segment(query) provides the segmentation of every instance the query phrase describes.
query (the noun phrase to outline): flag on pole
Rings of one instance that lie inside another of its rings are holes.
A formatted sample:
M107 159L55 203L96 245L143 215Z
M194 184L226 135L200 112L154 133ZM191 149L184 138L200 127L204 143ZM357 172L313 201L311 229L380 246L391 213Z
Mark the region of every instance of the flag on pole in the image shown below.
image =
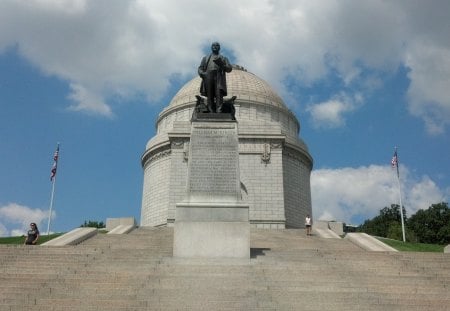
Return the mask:
M399 175L398 160L397 149L396 147L395 150L394 155L391 161L392 168L396 168L397 172L397 176L399 177Z
M398 158L397 147L396 146L394 153L391 163L392 168L396 168L397 174L397 178L399 194L399 205L401 221L403 240L404 243L406 240L404 223L403 208L401 194L401 188L399 172L399 163Z
M53 204L55 189L56 177L58 160L59 156L59 148L60 144L58 143L56 149L54 153L53 158L54 161L52 166L51 171L50 179L52 183L52 189L50 203L49 211L49 215L47 231L47 235L49 235L52 214Z
M53 159L54 160L53 165L51 169L51 172L50 179L52 182L54 178L55 178L57 170L57 166L59 154L59 145L58 143L57 148L54 154Z

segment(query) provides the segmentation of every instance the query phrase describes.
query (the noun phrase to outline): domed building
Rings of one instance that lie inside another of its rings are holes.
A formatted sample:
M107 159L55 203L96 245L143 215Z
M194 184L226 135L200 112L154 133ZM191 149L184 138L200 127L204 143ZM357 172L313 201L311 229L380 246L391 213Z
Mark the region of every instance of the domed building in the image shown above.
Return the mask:
M300 125L296 117L286 106L281 98L265 81L241 67L234 65L232 72L227 74L228 97L235 96L236 119L238 124L240 181L243 204L249 204L249 219L252 227L276 229L289 228L303 228L306 215L312 214L311 207L310 174L312 169L313 161L306 145L299 137ZM172 226L175 221L176 204L183 201L186 192L191 126L191 118L197 101L196 97L199 93L201 79L197 76L183 86L164 110L160 113L156 123L157 133L147 144L141 161L144 172L143 193L140 225L145 226Z

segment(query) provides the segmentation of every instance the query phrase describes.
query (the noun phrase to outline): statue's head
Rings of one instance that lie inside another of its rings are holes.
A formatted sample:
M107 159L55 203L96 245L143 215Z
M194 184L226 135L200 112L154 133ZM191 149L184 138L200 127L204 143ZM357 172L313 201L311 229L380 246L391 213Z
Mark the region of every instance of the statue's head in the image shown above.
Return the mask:
M219 42L213 42L211 46L211 49L213 53L218 53L220 50L220 46Z

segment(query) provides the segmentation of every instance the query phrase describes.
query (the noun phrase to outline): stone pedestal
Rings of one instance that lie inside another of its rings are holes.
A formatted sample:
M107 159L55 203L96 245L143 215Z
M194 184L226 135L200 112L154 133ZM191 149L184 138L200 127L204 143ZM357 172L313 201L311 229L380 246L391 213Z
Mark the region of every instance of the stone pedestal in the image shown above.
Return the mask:
M183 202L177 203L174 230L174 257L232 258L250 258L250 240L249 207L241 202L239 171L239 159L237 123L228 118L224 118L222 114L211 114L211 118L200 118L192 121L191 135L189 148L187 189L185 198Z

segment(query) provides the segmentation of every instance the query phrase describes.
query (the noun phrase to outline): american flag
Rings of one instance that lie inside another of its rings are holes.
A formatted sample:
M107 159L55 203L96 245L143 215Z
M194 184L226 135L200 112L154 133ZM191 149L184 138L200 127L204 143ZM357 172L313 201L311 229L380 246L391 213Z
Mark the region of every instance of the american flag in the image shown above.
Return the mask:
M53 165L51 169L50 181L51 180L52 182L54 178L55 178L57 170L57 165L59 154L59 144L58 144L53 156L53 161L54 159Z
M391 161L392 168L396 168L397 170L397 175L399 176L398 159L397 150L396 148L393 156L393 157Z

